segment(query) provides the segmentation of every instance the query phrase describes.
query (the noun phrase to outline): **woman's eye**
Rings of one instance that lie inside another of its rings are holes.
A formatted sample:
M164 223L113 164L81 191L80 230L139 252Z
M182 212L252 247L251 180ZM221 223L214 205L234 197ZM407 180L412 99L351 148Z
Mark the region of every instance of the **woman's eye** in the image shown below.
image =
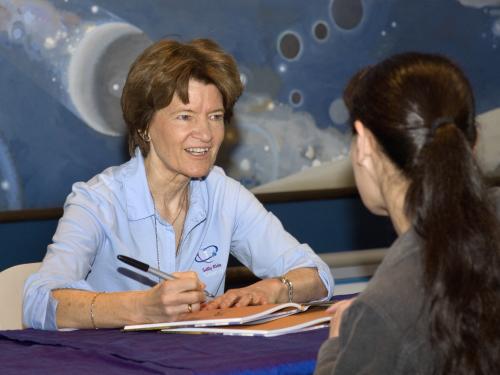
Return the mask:
M212 114L210 117L211 120L214 121L223 121L224 119L224 114L222 113L218 113L220 114Z
M175 117L179 120L184 121L186 121L190 119L190 115L186 114L180 114Z

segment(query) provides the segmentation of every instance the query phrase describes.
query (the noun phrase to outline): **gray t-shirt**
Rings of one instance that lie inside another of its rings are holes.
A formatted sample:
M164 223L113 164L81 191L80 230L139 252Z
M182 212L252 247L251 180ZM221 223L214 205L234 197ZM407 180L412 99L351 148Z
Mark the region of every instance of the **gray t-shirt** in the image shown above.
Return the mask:
M425 304L423 284L423 275L418 237L412 229L398 238L390 248L375 274L365 290L343 314L339 337L329 339L320 347L315 375L362 374L431 374L436 360L432 352L429 339L429 318ZM500 202L500 189L492 191L495 202ZM496 206L500 217L500 204Z

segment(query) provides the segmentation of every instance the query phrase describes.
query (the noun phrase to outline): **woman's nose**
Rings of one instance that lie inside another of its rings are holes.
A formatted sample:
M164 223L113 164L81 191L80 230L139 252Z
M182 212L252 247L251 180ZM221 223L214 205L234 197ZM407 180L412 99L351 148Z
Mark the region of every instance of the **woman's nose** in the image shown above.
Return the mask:
M198 121L194 132L193 132L196 137L205 142L209 142L212 138L212 131L210 125L210 123L208 119L202 119Z

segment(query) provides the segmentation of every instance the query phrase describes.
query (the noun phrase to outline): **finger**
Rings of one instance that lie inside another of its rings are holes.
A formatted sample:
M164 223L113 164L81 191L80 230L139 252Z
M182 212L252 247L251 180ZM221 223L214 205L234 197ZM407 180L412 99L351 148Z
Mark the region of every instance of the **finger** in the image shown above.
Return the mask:
M191 308L192 312L196 312L201 310L201 304L199 303L193 303L192 305L191 303Z
M330 321L329 337L336 337L338 336L336 324L335 318L333 315Z
M171 274L177 279L182 279L187 280L185 279L197 280L197 281L199 285L199 289L205 289L206 285L206 284L201 281L197 273L193 271L188 271L184 272L175 272Z
M213 310L218 309L219 305L219 302L217 300L213 300L203 305L202 308L204 310Z
M220 305L221 308L228 308L235 305L238 301L239 301L240 297L239 295L234 293L229 293L231 294L227 294L224 298L224 295Z
M163 309L163 313L164 317L168 319L168 320L175 321L179 319L182 316L189 312L188 304L178 304L180 305L175 305L165 306Z
M220 309L221 308L221 304L226 296L222 295L212 300L208 300L205 305L203 309L210 310Z
M257 299L254 298L254 302L253 300L254 305L261 305L269 303L269 302L266 296L264 295L259 295Z
M197 291L190 291L188 292L184 292L179 295L181 299L187 303L196 304L196 303L200 304L206 301L206 297L203 292Z
M330 326L330 337L335 337L339 335L339 331L341 323L341 317L339 314L335 314L331 317Z
M161 289L166 292L171 293L176 293L174 292L180 293L190 291L203 291L201 284L198 280L191 278L186 278L182 279L167 280L162 282L161 285Z
M207 305L210 303L206 302L202 302L200 305L200 311L207 310Z
M192 304L190 303L186 305L186 311L187 313L191 313L195 312L200 311L200 303L194 303Z
M193 312L200 311L202 305L198 302L179 303L174 305L163 305L163 315L173 320L177 320L177 319L185 314Z
M205 296L202 292L198 291L190 291L178 293L173 293L166 290L160 297L161 304L165 307L190 304L199 303L205 301Z
M339 335L339 334L341 319L336 315L334 315L332 319L333 325L333 333L334 337L340 336Z
M343 301L338 301L333 303L326 311L329 312L334 313L338 311L339 311L346 302L347 301L341 300Z
M336 302L334 303L327 308L326 311L328 313L334 314L337 310L338 306L338 302Z
M177 279L198 279L198 275L196 272L192 271L187 271L183 272L173 272L172 275Z
M331 321L330 337L335 337L339 336L341 323L344 315L344 312L349 308L353 301L353 299L344 301L338 303L336 310L333 314Z
M326 312L334 314L345 306L347 305L347 306L351 304L352 300L344 300L342 301L334 302L331 306L326 309Z
M207 310L210 310L230 307L237 303L240 297L241 291L240 289L232 289L220 296L211 301L209 301L206 307Z
M241 296L238 301L235 305L237 307L241 307L245 306L252 305L253 300L254 296L253 294L247 294L242 296Z

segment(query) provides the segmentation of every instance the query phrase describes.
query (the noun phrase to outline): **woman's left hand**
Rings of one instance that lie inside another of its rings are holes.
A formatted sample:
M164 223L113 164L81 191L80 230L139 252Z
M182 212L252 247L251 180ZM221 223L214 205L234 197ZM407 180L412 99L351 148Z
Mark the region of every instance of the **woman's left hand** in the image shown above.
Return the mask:
M266 279L246 287L242 288L228 290L227 292L211 301L202 307L203 310L208 309L206 310L221 309L231 307L240 307L252 305L259 305L276 302L281 282L275 279Z
M344 313L352 303L356 299L351 297L351 299L340 301L333 304L325 311L332 314L330 325L330 332L329 336L330 338L339 336L339 331L342 318Z

